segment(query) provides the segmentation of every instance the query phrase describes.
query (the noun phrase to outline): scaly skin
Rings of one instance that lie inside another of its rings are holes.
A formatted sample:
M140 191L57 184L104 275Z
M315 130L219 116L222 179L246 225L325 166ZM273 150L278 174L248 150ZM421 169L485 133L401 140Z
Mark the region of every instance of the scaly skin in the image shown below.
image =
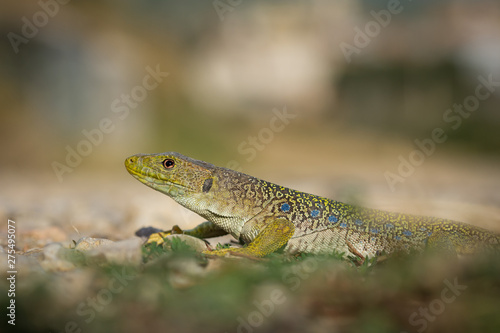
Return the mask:
M370 209L362 208L283 187L242 173L193 159L174 152L146 155L139 154L126 158L125 165L129 173L144 184L171 197L177 202L208 220L193 229L182 231L176 225L171 231L154 234L149 238L148 243L154 242L161 243L167 234L182 233L201 238L220 236L228 233L248 245L243 248L234 248L206 252L215 255L224 256L229 252L258 257L267 255L281 248L291 253L313 253L350 252L362 257L374 256L382 252L389 253L399 250L407 251L411 249L419 251L429 248L460 254L472 254L488 249L499 250L500 236L487 230L460 222L439 218L416 216Z

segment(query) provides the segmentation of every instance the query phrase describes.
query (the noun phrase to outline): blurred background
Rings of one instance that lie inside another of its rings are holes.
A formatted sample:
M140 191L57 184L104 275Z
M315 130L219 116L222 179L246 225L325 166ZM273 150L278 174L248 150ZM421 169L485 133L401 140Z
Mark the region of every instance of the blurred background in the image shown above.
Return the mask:
M151 224L163 228L175 223L192 224L190 215L179 222L171 201L134 181L125 171L122 161L131 154L175 151L222 166L234 167L266 180L340 200L359 203L378 208L449 217L500 230L500 111L500 87L494 83L480 91L489 95L464 116L448 109L474 95L481 81L500 82L500 3L496 1L353 1L150 1L93 1L60 3L54 0L13 2L3 5L0 28L4 37L0 49L0 144L2 155L0 163L2 225L7 217L16 218L26 229L55 225L65 240L74 232L129 238L137 227ZM390 186L386 173L398 174L398 166L416 149L415 140L430 139L435 128L442 128L447 139L409 175Z
M107 0L95 1L35 0L4 2L0 15L0 202L0 254L8 251L7 220L16 221L17 317L19 331L113 332L164 331L236 331L239 317L254 313L256 301L267 300L276 286L287 286L285 272L276 261L254 270L248 261L232 269L212 259L206 269L196 261L168 256L143 264L141 243L133 234L140 228L150 226L162 229L193 227L204 219L133 179L124 169L124 159L132 154L174 151L221 166L233 168L272 182L325 197L374 208L455 219L500 232L500 2L496 0L319 0L303 1L221 0L199 1ZM469 286L458 301L438 310L440 315L426 332L498 332L498 264L486 262L479 270L459 269L449 260L426 263L405 261L377 275L350 274L344 267L320 264L327 272L302 280L303 288L286 296L291 300L266 320L270 332L297 332L416 331L411 312L435 305L447 279ZM116 271L99 261L73 265L81 255L74 242L86 236L116 241L115 252L103 249L105 255L139 253L132 279L126 278L123 291L109 296L111 283L116 283ZM94 312L80 311L95 296L103 307ZM3 277L1 304L7 309L8 281ZM0 255L0 267L7 268L7 255ZM129 244L128 252L118 244Z

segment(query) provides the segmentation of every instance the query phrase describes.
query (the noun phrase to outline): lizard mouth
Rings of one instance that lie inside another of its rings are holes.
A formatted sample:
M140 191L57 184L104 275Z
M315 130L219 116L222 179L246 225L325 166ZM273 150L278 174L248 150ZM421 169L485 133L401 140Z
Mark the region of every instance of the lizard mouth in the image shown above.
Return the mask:
M176 187L180 189L186 189L186 187L180 184L176 183L164 176L160 173L147 166L143 166L140 160L135 160L131 157L126 159L125 164L126 169L131 175L142 183L148 186L155 188L167 188Z

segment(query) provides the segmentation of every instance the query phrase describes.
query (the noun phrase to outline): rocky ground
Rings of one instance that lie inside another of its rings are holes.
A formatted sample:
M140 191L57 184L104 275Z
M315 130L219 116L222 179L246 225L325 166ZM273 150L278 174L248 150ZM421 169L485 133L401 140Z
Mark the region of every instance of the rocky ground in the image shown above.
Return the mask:
M196 253L206 248L205 242L183 237L188 244L175 240L166 247L143 247L143 239L134 234L143 227L168 229L175 224L188 229L204 220L179 206L168 198L136 182L124 172L117 175L97 175L86 170L60 184L50 176L20 175L5 170L0 176L2 187L0 198L0 230L2 290L1 303L6 309L15 300L15 327L2 320L8 329L60 332L156 331L319 332L390 331L435 332L499 331L498 311L500 304L499 257L476 258L458 262L442 258L407 260L359 267L336 257L323 258L311 257L291 258L279 255L256 262L246 259L207 259ZM383 164L374 172L372 166L343 167L338 165L326 172L320 165L306 174L273 173L267 178L291 187L377 208L453 218L500 232L500 179L494 163L465 162L459 167L436 163L427 166L432 172L418 173L394 194L379 175L385 170ZM8 250L15 248L15 297L8 296L9 282ZM15 222L15 246L9 247L8 219ZM211 247L232 241L227 237L211 241ZM251 173L268 174L265 168ZM276 156L285 161L289 156Z

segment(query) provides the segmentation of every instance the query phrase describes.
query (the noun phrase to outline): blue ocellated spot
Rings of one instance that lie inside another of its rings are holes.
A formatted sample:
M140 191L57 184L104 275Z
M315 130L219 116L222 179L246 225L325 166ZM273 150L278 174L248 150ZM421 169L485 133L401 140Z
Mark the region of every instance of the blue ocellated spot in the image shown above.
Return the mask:
M287 203L283 203L281 206L281 210L284 212L288 212L290 209L290 205Z
M433 233L429 231L427 234L429 235L427 236L431 236L432 234Z
M343 222L341 224L340 222L340 227L344 227L343 228L347 227L347 224Z
M403 231L403 235L408 236L408 237L412 235L412 232L408 230L404 230L406 231Z
M355 222L355 224L359 226L363 224L363 221L359 220L361 219L356 219Z
M394 225L390 223L388 223L384 226L386 226L386 228L390 228L390 229L394 228Z
M376 234L380 231L379 230L374 228L370 230L372 234L373 233Z
M401 240L401 237L397 235L394 237L396 240Z
M334 223L338 222L338 220L336 216L331 215L331 216L328 217L328 221L332 223Z
M311 216L313 217L317 217L319 214L320 213L319 210L312 210L311 212Z
M421 231L425 231L428 229L425 227L421 227L420 229Z

